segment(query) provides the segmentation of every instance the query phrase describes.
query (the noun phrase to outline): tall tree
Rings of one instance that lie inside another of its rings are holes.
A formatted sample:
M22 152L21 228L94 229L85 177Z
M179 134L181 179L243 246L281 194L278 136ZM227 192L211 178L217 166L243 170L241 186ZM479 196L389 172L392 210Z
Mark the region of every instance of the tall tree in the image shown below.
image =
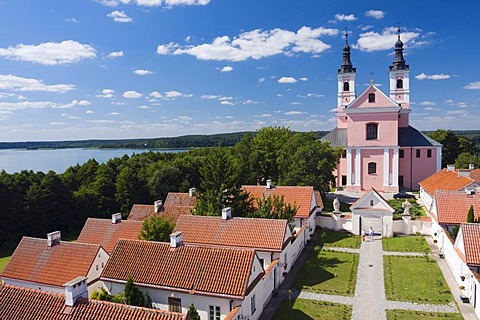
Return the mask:
M115 198L117 202L120 206L120 210L125 219L127 217L130 210L133 204L138 203L146 203L149 197L146 188L146 182L141 179L138 173L135 169L135 167L130 167L129 165L125 165L120 171L117 177Z
M143 220L142 227L139 237L141 239L152 241L169 241L169 237L175 227L175 223L171 217L167 218L162 217L154 214L155 215L150 215L147 219Z
M276 219L285 219L292 223L293 219L299 207L295 204L285 203L284 196L273 195L262 199L255 199L257 209L247 216L257 218Z
M143 293L133 284L133 280L132 276L129 276L125 285L124 291L124 295L126 304L136 306L138 306L150 308L152 307L152 302L150 297L147 293Z
M468 211L467 216L467 222L470 223L474 223L475 221L474 209L473 205L471 205Z
M201 320L201 319L195 306L193 302L192 302L189 307L187 313L187 318L191 320Z
M443 145L442 150L442 167L446 167L447 164L454 164L456 159L460 152L459 147L459 138L453 131L449 130L440 129L435 131L428 134L430 137Z

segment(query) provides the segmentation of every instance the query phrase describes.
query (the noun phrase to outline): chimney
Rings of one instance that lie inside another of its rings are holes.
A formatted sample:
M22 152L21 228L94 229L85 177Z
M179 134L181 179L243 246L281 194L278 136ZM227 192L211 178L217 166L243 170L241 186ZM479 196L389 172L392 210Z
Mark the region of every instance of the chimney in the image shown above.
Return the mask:
M227 207L222 209L222 218L223 220L227 220L232 218L231 208L229 207Z
M470 179L471 175L470 170L464 169L459 169L458 172L458 177L464 176L467 177L469 177Z
M454 171L455 169L455 165L453 164L447 164L447 171Z
M195 196L196 192L196 188L193 187L189 189L189 196L191 197Z
M59 231L53 231L55 232L48 233L47 236L47 243L49 247L52 247L60 243L61 237L61 232Z
M469 170L474 170L475 169L475 165L472 163L470 163L469 166Z
M155 213L159 213L163 203L162 200L157 200L155 201L154 202L154 211Z
M65 305L73 307L76 301L79 297L88 298L88 294L87 279L89 278L80 276L64 284L65 290Z
M122 214L120 213L114 213L116 214L112 214L112 224L116 224L120 222L121 222L122 218Z
M267 181L266 179L266 187L267 189L271 189L272 187L272 180L268 179Z
M183 243L182 234L183 233L179 231L179 232L172 233L170 236L170 247L172 248L176 248L182 245Z

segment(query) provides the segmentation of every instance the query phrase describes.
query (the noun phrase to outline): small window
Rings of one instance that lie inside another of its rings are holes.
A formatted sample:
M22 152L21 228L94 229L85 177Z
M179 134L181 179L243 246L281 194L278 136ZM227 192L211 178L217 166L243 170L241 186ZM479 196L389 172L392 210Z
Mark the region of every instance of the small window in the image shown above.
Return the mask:
M342 152L342 153L341 157L344 158L346 158L347 151L344 149Z
M343 91L349 91L349 82L344 82L343 85Z
M375 103L375 93L372 93L368 94L368 102L371 103Z
M344 186L347 184L347 177L346 175L342 175L341 178L341 185Z
M99 269L99 265L97 263L96 268L97 272Z
M402 79L398 79L396 82L396 88L398 89L402 89L403 87L403 81Z
M378 139L378 124L376 123L368 123L366 126L366 139L369 140L374 140Z
M399 175L398 178L398 183L399 187L403 187L404 185L404 177L403 175Z
M263 268L264 266L264 259L259 259L260 264Z
M181 312L182 310L181 303L181 299L178 298L168 297L168 301L169 309L170 312Z
M368 174L376 174L377 170L377 164L375 162L371 162L369 163L368 164Z
M374 205L374 201L372 198L370 201L370 206L373 206Z
M255 298L255 294L253 294L253 296L251 298L251 315L253 315L256 310Z
M404 150L399 150L399 158L404 158Z
M432 150L431 149L427 149L427 158L431 158L432 156Z
M102 262L101 265L102 268L104 268L104 262Z
M421 150L419 149L417 149L416 152L416 158L420 158L421 154Z
M220 306L209 306L209 320L220 320L221 316L220 311Z

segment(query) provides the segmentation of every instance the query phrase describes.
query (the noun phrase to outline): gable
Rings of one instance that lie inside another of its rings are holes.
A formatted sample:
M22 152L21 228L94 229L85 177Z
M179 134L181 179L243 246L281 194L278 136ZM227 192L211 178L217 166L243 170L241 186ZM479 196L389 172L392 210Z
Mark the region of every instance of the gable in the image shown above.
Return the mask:
M350 207L351 211L358 210L386 211L392 213L395 211L391 205L373 188L361 197L353 204Z
M391 99L380 90L374 84L370 84L345 110L346 114L353 109L381 109L379 108L386 109L393 109L397 111L401 109L397 103ZM375 102L369 102L369 95L373 94L375 98Z

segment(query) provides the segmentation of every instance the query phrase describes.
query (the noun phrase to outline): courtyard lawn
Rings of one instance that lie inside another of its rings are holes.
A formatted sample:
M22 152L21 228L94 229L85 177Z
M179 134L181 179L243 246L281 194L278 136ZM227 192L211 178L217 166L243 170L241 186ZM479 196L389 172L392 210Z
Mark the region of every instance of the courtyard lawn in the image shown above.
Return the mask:
M444 304L455 301L435 260L425 257L399 256L384 256L385 291L387 300L406 301L418 303Z
M411 320L438 319L461 320L465 318L459 313L445 313L423 312L416 311L398 310L386 310L387 320Z
M431 251L429 246L426 241L424 236L401 236L403 237L384 238L382 239L383 249L384 251L403 252L426 252L430 253Z
M327 247L333 247L354 248L360 248L361 240L359 236L356 236L346 232L338 232L326 229L320 230L321 239L323 233L325 234L323 238L324 246Z
M318 245L311 253L294 280L293 287L299 289L312 292L350 296L354 295L359 257L359 254L321 250Z
M410 213L413 219L419 217L426 216L426 213L424 209L417 203L416 199L408 199L408 201L411 204ZM395 210L394 214L393 215L394 218L398 218L402 217L404 210L402 206L405 201L405 199L391 199L387 201Z
M284 320L312 320L310 319L319 320L341 319L348 320L352 318L352 306L320 301L301 299L297 299L290 302L293 304L291 308L289 300L284 300L278 309L273 319Z

